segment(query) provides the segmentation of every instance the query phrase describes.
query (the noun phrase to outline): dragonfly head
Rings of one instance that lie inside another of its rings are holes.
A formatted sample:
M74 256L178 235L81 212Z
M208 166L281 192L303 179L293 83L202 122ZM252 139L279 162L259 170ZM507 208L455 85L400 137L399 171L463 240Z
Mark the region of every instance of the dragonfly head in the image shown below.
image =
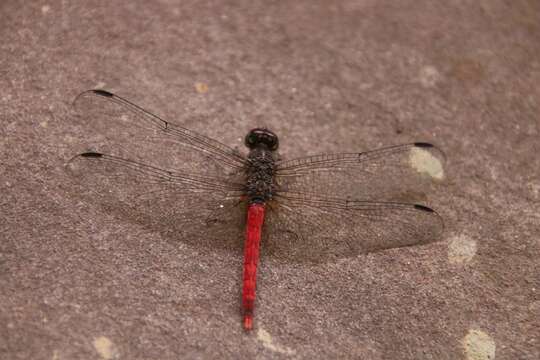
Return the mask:
M277 135L271 131L267 129L263 128L255 128L250 131L246 136L245 141L245 145L250 149L256 148L262 146L267 148L272 151L278 150L279 143Z

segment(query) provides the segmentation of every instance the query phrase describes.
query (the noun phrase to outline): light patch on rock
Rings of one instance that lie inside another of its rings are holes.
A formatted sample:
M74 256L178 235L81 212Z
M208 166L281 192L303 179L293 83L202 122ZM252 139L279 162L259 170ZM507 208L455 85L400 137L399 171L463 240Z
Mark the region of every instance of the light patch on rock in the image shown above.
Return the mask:
M58 350L54 350L53 353L52 360L60 360L59 354Z
M102 336L94 339L93 344L94 347L102 359L109 360L113 359L117 359L119 356L118 350L112 341L106 337Z
M196 84L195 82L195 87L196 91L200 94L204 94L208 92L208 88L209 89L207 84L199 82L197 82Z
M531 303L530 303L528 307L529 311L536 313L540 313L540 300L538 301L534 301ZM534 287L533 290L534 291L535 291Z
M50 6L48 5L43 5L41 8L42 14L44 14L44 15L48 13L50 10Z
M74 143L75 139L73 136L69 135L65 135L63 139L64 139L64 142L69 143Z
M474 329L470 329L468 333L463 340L462 343L465 350L466 358L468 360L491 360L495 359L495 352L496 346L494 341L489 335L482 331Z
M430 152L425 149L418 147L412 147L409 160L412 167L419 172L426 174L437 180L444 180L444 173L443 166L440 160L437 158Z
M288 355L292 355L296 352L294 350L287 347L283 347L273 343L273 340L271 336L268 332L263 329L259 327L257 334L257 339L261 342L264 347L274 352Z
M534 199L538 199L539 198L540 190L540 183L538 182L529 182L527 185L527 186L530 190L531 194L533 195Z
M448 258L450 262L456 264L467 263L471 261L474 257L476 253L477 249L477 243L476 241L465 236L458 236L450 241L448 248Z
M433 66L425 66L420 70L419 74L419 78L420 82L424 87L429 88L433 87L440 81L442 77L438 70Z
M48 122L45 120L39 123L39 125L43 128L47 128L48 126Z

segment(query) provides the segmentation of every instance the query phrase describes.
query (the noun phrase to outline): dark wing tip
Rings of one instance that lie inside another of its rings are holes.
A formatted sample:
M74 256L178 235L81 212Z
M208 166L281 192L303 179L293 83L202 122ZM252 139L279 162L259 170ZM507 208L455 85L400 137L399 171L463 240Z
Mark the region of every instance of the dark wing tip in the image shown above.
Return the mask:
M419 210L433 213L435 212L434 210L426 206L418 204L414 204L414 208Z
M92 94L104 97L111 98L115 96L115 95L105 90L97 89L93 89L91 90L87 90L82 92L76 96L72 103L72 107L76 105L79 99L89 94Z
M430 143L424 142L416 142L412 144L415 146L415 147L429 149L427 148L433 149L430 151L434 151L434 150L439 153L442 158L442 160L446 161L446 154L438 147Z
M73 166L75 161L80 160L80 158L98 159L104 157L102 156L106 156L104 154L92 151L88 151L88 152L81 153L74 156L65 164L65 167L72 170L74 169Z
M94 94L106 97L112 97L115 95L105 90L97 89L94 90L91 90Z
M437 232L439 236L445 228L445 224L443 218L434 210L426 206L418 204L413 204L414 208L421 211L435 215L435 216L438 220L440 224L440 227ZM439 238L438 240L434 240L436 241L440 240Z
M98 158L103 156L103 154L102 153L92 152L84 152L86 153L82 153L78 156L85 157Z
M424 148L430 148L434 147L434 145L430 143L422 142L416 142L413 144L417 147Z

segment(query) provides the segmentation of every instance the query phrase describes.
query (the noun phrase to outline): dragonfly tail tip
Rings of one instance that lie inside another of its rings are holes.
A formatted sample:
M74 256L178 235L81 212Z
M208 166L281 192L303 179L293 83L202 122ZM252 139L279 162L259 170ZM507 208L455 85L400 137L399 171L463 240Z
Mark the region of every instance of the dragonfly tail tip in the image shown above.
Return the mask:
M243 324L246 331L252 330L253 326L253 319L251 315L246 315L244 318L244 322Z

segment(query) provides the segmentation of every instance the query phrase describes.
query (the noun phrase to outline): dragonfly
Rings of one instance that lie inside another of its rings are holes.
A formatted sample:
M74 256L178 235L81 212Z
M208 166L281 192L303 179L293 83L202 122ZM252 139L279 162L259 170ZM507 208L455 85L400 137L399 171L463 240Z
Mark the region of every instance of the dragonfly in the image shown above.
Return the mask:
M277 135L268 128L260 127L250 130L244 138L247 153L163 119L122 97L105 90L86 90L77 96L73 104L87 120L83 123L92 129L103 149L81 152L66 163L70 174L82 187L82 192L87 192L109 210L193 245L225 249L241 249L243 240L242 316L243 329L253 329L258 265L262 247L263 253L285 262L324 262L389 249L430 243L440 240L444 225L441 216L431 208L412 200L425 197L427 191L443 178L444 152L429 142L416 142L386 147L371 151L312 155L289 160L282 159L278 152L280 142Z

